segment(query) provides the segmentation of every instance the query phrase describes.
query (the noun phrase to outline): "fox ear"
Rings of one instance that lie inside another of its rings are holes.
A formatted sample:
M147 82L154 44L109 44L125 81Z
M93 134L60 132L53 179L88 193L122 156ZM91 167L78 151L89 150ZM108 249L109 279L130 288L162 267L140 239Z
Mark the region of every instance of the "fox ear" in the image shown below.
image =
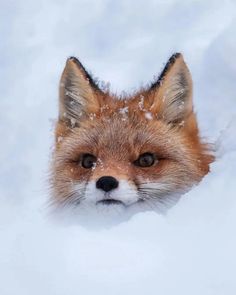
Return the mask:
M87 72L80 62L74 57L72 57L67 60L66 65L61 78L59 96L60 94L59 109L59 120L65 122L68 127L72 128L78 126L80 121L90 113L96 112L99 106L99 103L97 98L96 93L99 89L93 81L91 77Z
M183 124L184 120L191 114L193 109L192 102L192 82L191 75L180 53L175 53L169 60L166 65L157 82L153 84L151 88L154 92L153 104L151 108L158 116L158 118L163 119L165 122L175 124Z

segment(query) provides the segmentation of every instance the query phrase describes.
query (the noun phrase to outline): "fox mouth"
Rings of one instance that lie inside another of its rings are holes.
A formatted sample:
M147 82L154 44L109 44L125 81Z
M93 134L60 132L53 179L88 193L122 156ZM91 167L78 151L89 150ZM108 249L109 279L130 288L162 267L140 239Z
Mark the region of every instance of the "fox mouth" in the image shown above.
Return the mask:
M104 199L102 200L101 200L96 203L97 205L100 204L108 206L115 205L124 205L124 203L122 201L113 199Z

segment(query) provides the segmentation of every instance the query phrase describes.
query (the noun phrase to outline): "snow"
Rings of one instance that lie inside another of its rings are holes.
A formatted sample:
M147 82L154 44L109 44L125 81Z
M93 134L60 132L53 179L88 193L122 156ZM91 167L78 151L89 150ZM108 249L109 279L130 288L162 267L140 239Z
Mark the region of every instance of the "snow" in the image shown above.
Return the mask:
M29 1L1 1L0 35L3 41L0 45L0 77L1 81L0 120L0 164L0 295L47 294L53 295L78 294L151 294L232 295L236 293L235 271L236 267L236 239L235 235L236 219L236 200L235 196L236 160L236 82L236 43L234 38L236 31L236 1L180 1L176 0L158 1L117 1L100 0L96 1L69 0L65 2L49 0ZM71 55L77 56L96 77L109 82L112 91L130 91L149 81L162 69L163 64L174 51L182 51L192 73L194 84L194 101L202 136L216 142L217 160L211 165L212 172L204 178L202 182L187 194L164 216L151 212L135 214L131 219L115 225L95 229L78 224L71 224L54 220L48 213L47 206L49 161L53 143L53 130L57 113L57 94L60 76L67 57Z
M140 110L145 111L144 104L144 96L142 95L140 95L140 100L138 104Z
M119 109L119 113L123 115L127 115L129 111L128 107L129 106L125 107Z
M145 112L145 118L149 120L152 120L153 118L153 116L151 112Z

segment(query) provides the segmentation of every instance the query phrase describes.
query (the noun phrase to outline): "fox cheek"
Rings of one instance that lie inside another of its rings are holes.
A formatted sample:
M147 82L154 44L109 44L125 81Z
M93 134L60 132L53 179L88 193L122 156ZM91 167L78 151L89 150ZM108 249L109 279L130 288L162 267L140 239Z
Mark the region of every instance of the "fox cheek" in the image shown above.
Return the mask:
M84 194L86 186L86 182L84 181L77 182L69 181L66 177L64 181L63 181L60 176L57 180L57 178L54 179L53 187L53 191L52 192L54 196L54 200L52 203L55 205L59 205L64 207L79 206L84 198L85 194Z

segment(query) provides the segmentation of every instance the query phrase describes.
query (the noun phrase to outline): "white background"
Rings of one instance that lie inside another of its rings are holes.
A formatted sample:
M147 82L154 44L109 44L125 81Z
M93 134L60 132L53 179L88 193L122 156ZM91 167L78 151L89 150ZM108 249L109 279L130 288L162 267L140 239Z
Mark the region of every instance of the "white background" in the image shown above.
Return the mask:
M236 294L236 239L235 235L236 219L236 14L236 1L190 1L184 0L122 1L64 1L60 0L14 1L0 0L0 221L0 295L16 295L133 294L230 295ZM67 56L76 55L92 73L101 80L110 81L112 91L131 91L148 82L159 73L170 55L176 51L182 52L192 73L194 84L194 101L202 136L206 137L217 146L217 161L211 166L212 171L200 184L182 198L180 202L163 217L153 213L139 213L129 220L113 227L93 230L79 225L58 225L51 221L46 212L48 166L53 140L53 126L57 116L58 82Z

